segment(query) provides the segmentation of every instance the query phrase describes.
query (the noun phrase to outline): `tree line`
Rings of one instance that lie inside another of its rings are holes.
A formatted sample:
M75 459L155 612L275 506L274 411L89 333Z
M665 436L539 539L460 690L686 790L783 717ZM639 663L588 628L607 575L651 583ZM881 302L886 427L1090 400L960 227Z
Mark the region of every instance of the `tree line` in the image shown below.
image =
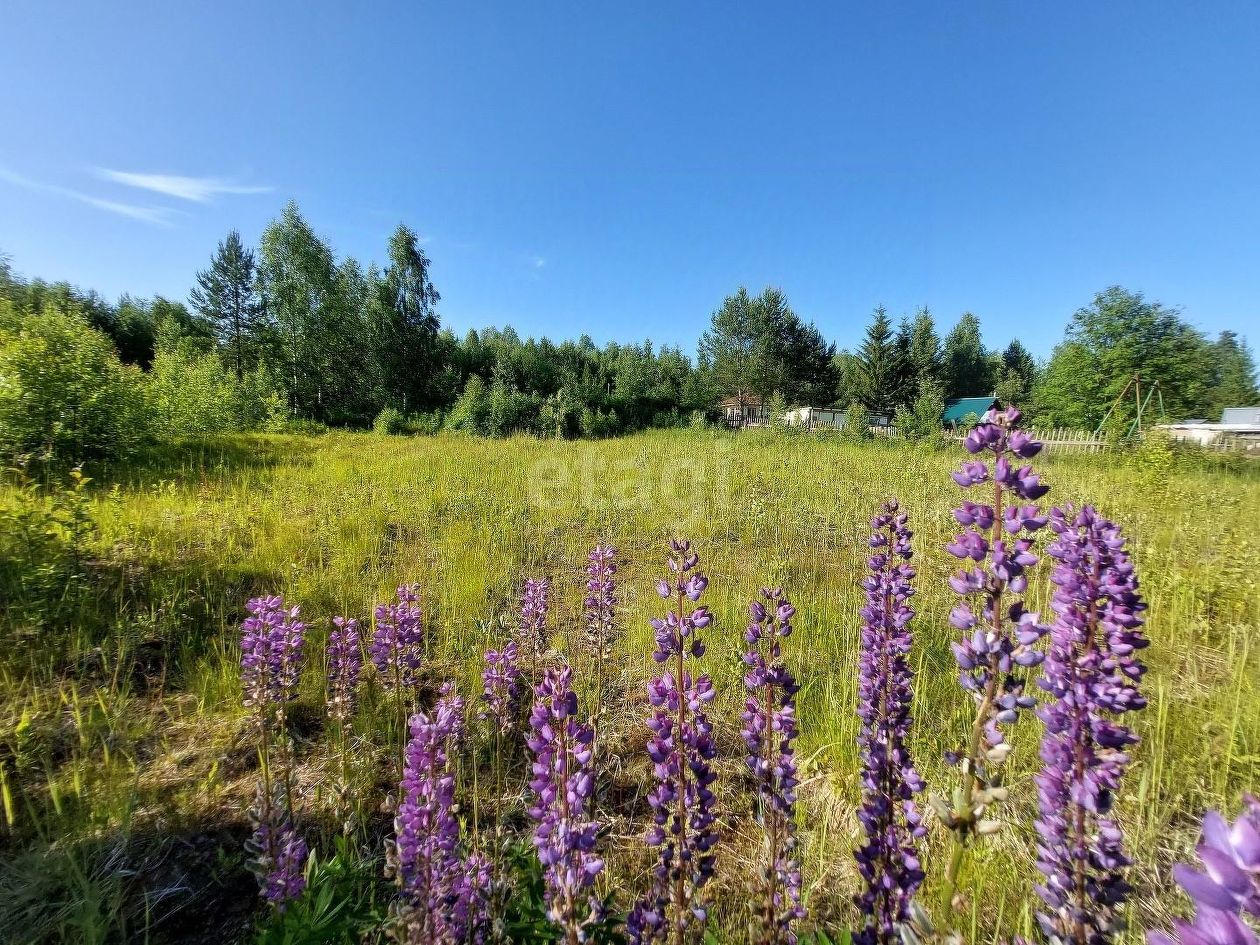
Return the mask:
M1254 359L1244 340L1229 330L1211 340L1171 309L1116 286L1105 290L1073 315L1063 340L1042 365L1017 338L999 350L985 346L978 317L966 312L942 339L928 308L894 322L882 307L873 311L860 346L840 352L773 287L754 295L742 286L715 310L692 358L677 347L570 340L522 339L510 327L456 334L441 325L430 262L415 232L400 224L388 240L383 267L337 256L291 202L252 248L234 231L221 240L185 301L123 297L114 303L66 284L23 279L0 257L0 423L0 449L44 450L92 412L91 404L58 403L72 396L110 400L138 438L250 429L301 429L316 425L377 428L390 432L454 430L495 437L517 432L556 437L602 436L719 418L720 403L838 406L921 430L935 426L949 398L988 395L1021 406L1040 423L1093 428L1135 374L1159 385L1169 418L1218 418L1221 407L1259 403ZM79 382L61 376L55 389L39 359L48 351L72 352ZM1117 417L1127 417L1133 406L1121 403ZM86 440L113 436L99 431Z

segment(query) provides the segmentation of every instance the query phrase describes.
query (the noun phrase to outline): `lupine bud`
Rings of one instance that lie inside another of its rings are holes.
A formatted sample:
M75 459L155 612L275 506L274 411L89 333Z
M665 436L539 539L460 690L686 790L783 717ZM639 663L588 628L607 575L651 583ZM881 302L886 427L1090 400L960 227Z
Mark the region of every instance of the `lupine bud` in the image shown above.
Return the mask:
M913 638L909 627L914 614L908 603L914 593L911 537L906 514L891 500L871 522L879 547L888 551L869 557L870 573L862 582L866 594L861 635L858 713L862 723L858 741L863 765L862 782L863 800L858 812L867 840L855 855L867 888L855 899L866 920L853 939L859 945L893 945L900 942L899 928L907 922L911 900L924 878L916 842L925 832L913 796L924 788L907 746L912 720L913 671L908 660Z

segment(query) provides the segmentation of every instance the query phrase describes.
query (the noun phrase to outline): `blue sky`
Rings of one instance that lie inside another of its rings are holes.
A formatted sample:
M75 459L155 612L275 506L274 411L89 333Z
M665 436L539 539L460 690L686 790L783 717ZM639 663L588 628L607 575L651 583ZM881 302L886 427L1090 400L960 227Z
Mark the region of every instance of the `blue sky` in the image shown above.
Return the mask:
M1260 3L1234 3L616 3L103 3L8 0L0 85L0 245L20 271L117 293L183 298L220 237L235 226L250 242L290 198L339 253L380 260L389 231L401 219L425 236L446 323L457 330L509 322L523 334L679 343L689 350L723 297L739 286L780 285L796 310L844 347L856 343L875 304L901 315L926 303L946 328L966 309L979 314L990 346L1018 336L1040 355L1048 354L1074 309L1114 282L1180 308L1205 331L1233 328L1260 342Z

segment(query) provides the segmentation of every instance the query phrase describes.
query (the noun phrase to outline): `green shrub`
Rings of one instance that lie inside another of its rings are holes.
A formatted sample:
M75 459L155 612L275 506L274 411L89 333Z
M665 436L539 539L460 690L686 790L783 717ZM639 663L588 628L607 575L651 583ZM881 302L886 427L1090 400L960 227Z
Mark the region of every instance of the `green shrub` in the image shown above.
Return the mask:
M398 409L391 407L386 407L379 412L373 423L374 432L384 435L397 435L409 432L406 416Z
M112 342L77 313L50 307L38 316L19 317L10 302L0 301L0 454L32 453L69 461L125 455L149 434L150 420L139 369L121 364Z

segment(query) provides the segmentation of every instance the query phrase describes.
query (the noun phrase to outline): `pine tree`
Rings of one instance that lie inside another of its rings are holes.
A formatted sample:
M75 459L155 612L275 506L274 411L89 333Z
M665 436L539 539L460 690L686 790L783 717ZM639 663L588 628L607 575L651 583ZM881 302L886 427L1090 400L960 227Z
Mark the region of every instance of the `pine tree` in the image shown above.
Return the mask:
M906 366L905 356L895 336L885 310L882 306L876 309L872 323L867 329L865 339L855 356L853 381L857 398L870 412L890 420L898 407L904 403L904 390Z
M256 285L254 252L243 245L239 232L233 229L218 245L209 269L196 273L197 287L190 292L189 301L198 314L212 323L219 343L228 352L228 359L239 380L256 359L260 332L263 324L263 311Z
M935 328L934 320L928 308L923 307L916 314L908 329L907 356L912 370L913 380L912 394L915 399L928 388L940 385L941 361L940 341Z

